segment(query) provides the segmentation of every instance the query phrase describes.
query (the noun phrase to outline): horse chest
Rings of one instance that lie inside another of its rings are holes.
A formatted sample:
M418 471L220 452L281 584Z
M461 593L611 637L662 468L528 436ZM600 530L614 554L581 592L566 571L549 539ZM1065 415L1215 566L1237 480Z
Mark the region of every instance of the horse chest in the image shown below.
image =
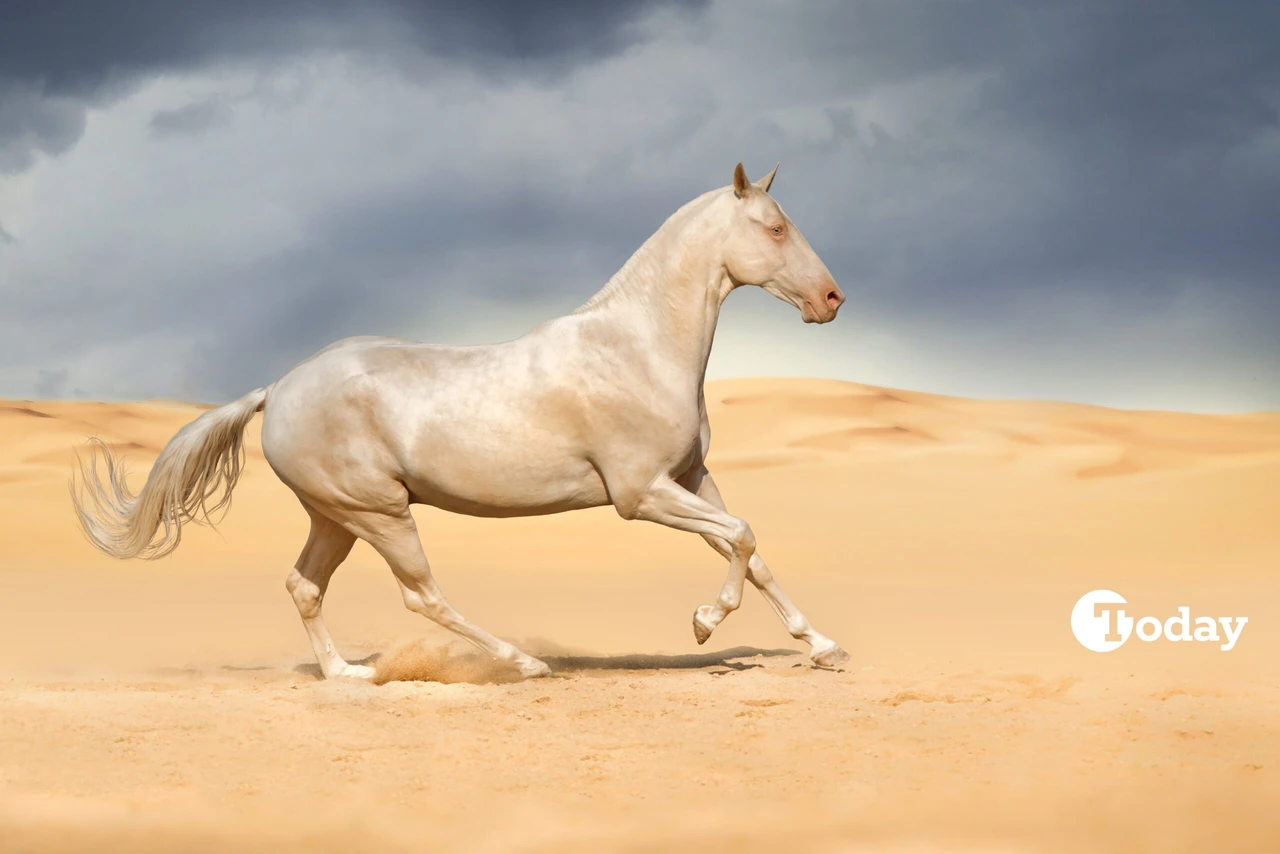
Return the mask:
M701 418L697 408L688 413L671 409L664 412L656 408L637 408L618 420L616 428L608 432L608 440L598 445L598 458L608 467L640 473L679 475L696 463L700 463L704 452L704 444Z
M705 455L709 430L704 430L704 422L695 410L690 417L679 420L668 429L662 431L659 442L661 459L668 466L668 473L678 475L701 463Z

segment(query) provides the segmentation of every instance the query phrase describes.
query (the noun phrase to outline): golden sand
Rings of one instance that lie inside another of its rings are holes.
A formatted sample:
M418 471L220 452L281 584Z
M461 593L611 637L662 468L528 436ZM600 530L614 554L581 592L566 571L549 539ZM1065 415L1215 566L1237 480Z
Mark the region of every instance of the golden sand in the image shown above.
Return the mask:
M418 508L425 546L447 595L471 620L549 660L560 678L517 683L402 606L389 569L362 543L338 572L325 603L328 625L348 659L376 660L381 684L320 680L284 580L306 536L307 516L263 460L253 422L248 469L220 528L189 528L177 553L158 562L117 563L94 552L76 531L66 488L75 446L95 434L129 455L136 486L166 440L201 409L184 403L0 402L0 850L130 851L753 851L1280 851L1280 414L1214 416L1114 410L1064 403L978 401L820 380L729 380L708 386L713 438L710 466L732 511L750 521L773 572L811 621L854 655L841 673L813 669L753 590L703 649L693 640L689 615L718 591L726 566L698 537L620 519L607 508L538 519L479 520ZM1071 635L1068 616L1079 595L1099 587L1122 592L1136 613L1168 617L1184 604L1196 614L1250 618L1236 647L1132 639L1114 653L1089 653Z

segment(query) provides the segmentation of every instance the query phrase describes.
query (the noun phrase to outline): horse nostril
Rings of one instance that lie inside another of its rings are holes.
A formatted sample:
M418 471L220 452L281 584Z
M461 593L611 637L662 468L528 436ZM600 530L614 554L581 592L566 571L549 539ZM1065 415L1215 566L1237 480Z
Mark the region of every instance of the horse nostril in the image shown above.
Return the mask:
M839 307L843 303L844 299L843 295L837 290L831 290L826 297L827 302L830 308L835 309Z

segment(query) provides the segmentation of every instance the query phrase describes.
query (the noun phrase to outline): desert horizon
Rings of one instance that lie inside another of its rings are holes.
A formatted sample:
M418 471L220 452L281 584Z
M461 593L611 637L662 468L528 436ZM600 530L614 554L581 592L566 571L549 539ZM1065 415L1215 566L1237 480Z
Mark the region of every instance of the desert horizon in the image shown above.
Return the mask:
M283 582L306 536L306 514L261 457L257 416L246 434L247 470L219 527L187 527L179 550L158 562L118 562L97 554L77 532L66 487L78 446L94 434L125 454L135 489L165 441L204 408L180 402L0 401L0 757L0 848L7 850L217 850L412 850L427 840L453 850L661 850L693 844L709 850L946 851L1275 850L1278 762L1280 560L1280 413L1217 415L1122 410L1053 401L983 401L825 380L750 378L707 383L712 439L709 461L730 509L750 522L775 575L813 622L853 655L837 672L813 667L753 589L703 648L693 640L688 615L720 585L724 562L697 537L618 518L611 508L519 519L480 519L415 508L425 548L446 594L473 621L547 659L557 676L523 682L403 607L388 567L362 542L338 571L324 604L336 645L351 659L375 665L375 681L322 680ZM1069 616L1080 595L1102 587L1124 594L1136 614L1248 617L1235 645L1130 640L1114 653L1091 653L1073 638Z

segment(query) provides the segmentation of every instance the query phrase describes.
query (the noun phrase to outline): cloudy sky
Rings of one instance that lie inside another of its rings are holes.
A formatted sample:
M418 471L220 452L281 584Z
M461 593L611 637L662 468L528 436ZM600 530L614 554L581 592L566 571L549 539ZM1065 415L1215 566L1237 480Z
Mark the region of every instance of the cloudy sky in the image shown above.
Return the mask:
M388 334L457 344L505 340L585 302L674 209L704 191L727 184L739 159L753 179L782 161L773 191L849 295L838 322L805 326L794 309L750 288L731 295L722 317L711 375L816 375L961 395L1079 400L1128 407L1229 411L1280 408L1280 7L1276 3L837 0L830 2L420 2L85 0L13 0L0 8L0 396L229 399L272 380L323 345L349 334Z

